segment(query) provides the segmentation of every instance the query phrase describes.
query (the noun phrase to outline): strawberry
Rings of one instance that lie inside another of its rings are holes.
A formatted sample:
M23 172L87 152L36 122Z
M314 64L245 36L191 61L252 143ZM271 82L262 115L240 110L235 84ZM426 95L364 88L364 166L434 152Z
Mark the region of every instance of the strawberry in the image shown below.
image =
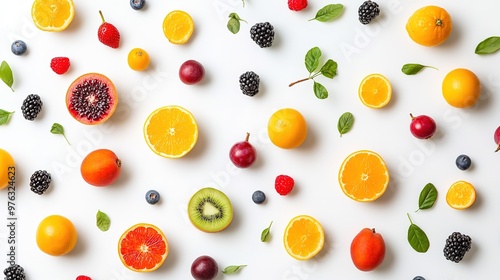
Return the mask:
M99 11L102 20L102 24L99 26L98 33L98 37L99 41L105 45L106 45L113 48L117 48L119 47L120 39L120 34L118 30L114 25L107 22L105 20L101 11Z
M288 6L290 10L294 11L298 11L302 10L306 8L308 4L307 0L288 0Z
M76 280L92 280L90 277L82 275L81 275L77 277Z
M53 57L51 61L50 66L54 72L60 75L66 73L70 66L70 62L69 58L65 57Z
M294 179L287 175L278 175L275 180L275 188L278 193L283 196L286 195L291 192L294 186Z

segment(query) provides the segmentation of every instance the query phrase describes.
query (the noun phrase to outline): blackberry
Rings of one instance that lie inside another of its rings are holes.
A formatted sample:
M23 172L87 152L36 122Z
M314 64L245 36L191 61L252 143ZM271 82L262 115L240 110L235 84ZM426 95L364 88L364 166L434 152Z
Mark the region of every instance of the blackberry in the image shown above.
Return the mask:
M470 237L459 232L453 232L447 239L443 252L446 259L454 262L458 263L462 260L464 256L471 248L472 241Z
M4 275L5 275L4 279L7 280L25 280L26 278L24 270L20 265L16 264L14 265L12 265L4 270Z
M380 10L378 4L369 0L367 0L359 7L358 12L360 22L365 25L369 23L380 14Z
M33 121L38 115L40 112L42 108L43 103L41 100L40 96L36 94L29 94L23 102L21 109L24 117L27 120Z
M264 48L271 47L273 42L275 33L274 32L274 27L268 22L260 22L262 23L257 23L251 27L250 32L251 37L253 41L254 41L262 48Z
M47 171L43 170L39 170L35 172L31 175L30 182L30 187L31 191L40 195L42 195L49 187L51 180L51 176Z
M260 78L257 74L252 71L247 71L241 75L239 79L240 87L243 93L244 94L248 96L252 96L256 95L259 91Z

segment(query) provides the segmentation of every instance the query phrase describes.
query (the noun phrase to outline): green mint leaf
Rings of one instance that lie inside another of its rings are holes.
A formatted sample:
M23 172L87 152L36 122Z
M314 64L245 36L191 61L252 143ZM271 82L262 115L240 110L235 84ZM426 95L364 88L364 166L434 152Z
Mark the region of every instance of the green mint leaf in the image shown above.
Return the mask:
M333 77L335 77L337 73L337 70L338 66L336 62L331 59L329 59L322 67L320 70L321 74L326 77L329 78L333 79Z
M477 46L475 50L476 55L477 54L490 54L495 52L499 50L500 48L500 37L496 36L493 36L486 39L480 42Z
M58 134L63 135L63 136L69 145L70 144L68 140L65 135L63 126L57 123L54 123L51 128L50 132L53 134Z
M227 27L230 32L234 34L238 33L240 29L240 23L237 19L233 18L229 19L229 20L227 24Z
M0 125L6 124L9 121L10 117L14 112L4 111L6 110L0 109Z
M232 266L228 266L222 270L222 273L227 274L232 274L237 272L242 268L248 266L246 265L230 265Z
M407 238L409 243L414 250L420 253L426 253L430 246L430 243L427 236L423 230L412 222L410 217L409 214L407 214L411 224L410 225L408 229L408 234Z
M338 121L337 127L340 134L340 136L350 131L354 122L354 118L353 114L349 112L344 112L340 117Z
M321 22L325 22L330 21L339 17L343 10L343 5L341 4L330 4L328 5L327 5L322 8L316 13L315 18L309 20L309 21L316 20Z
M14 80L12 71L10 67L6 61L2 61L0 65L0 77L3 82L14 92L14 90L12 87Z
M313 89L315 94L318 99L326 99L328 96L328 92L326 88L321 84L317 82L314 82Z
M427 68L432 68L438 70L438 69L432 66L423 65L419 64L410 63L403 65L403 66L401 70L404 74L409 75L414 75L420 72L422 69Z
M261 236L261 242L268 242L270 239L270 230L273 222L271 221L270 225L268 226L270 227L268 227L262 231Z
M313 47L306 53L305 60L305 66L309 73L311 73L318 68L319 64L319 60L322 54L321 51L318 47Z
M419 197L419 208L420 210L427 209L431 208L434 204L437 199L437 194L438 194L437 190L433 184L428 182L422 190Z
M107 214L98 210L98 211L96 215L96 224L98 228L102 231L107 231L110 227L110 220Z

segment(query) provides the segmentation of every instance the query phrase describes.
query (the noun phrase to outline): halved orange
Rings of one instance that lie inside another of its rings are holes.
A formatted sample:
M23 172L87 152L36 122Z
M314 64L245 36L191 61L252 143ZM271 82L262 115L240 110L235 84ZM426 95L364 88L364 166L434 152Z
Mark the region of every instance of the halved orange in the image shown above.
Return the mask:
M386 191L390 178L388 169L382 157L378 154L372 151L366 150L361 150L352 153L342 162L338 176L340 186L342 190L347 196L356 201L365 202L373 201L377 199Z
M367 106L371 108L381 108L388 104L391 99L392 95L392 86L389 80L384 76L380 74L375 74L367 75L361 82L358 91L359 97L362 103Z
M288 254L294 258L300 260L306 260L310 259L319 253L323 249L325 239L323 227L315 218L307 215L300 215L291 219L286 228L284 234L284 245Z
M163 24L163 30L164 34L171 43L176 44L183 44L187 42L190 38L194 30L194 22L191 16L187 12L179 10L174 10L169 13L164 19Z
M168 242L163 232L157 227L155 225L143 223L139 223L126 230L121 236L118 243L118 252L121 262L128 268L137 272L150 272L156 270L163 264L169 252Z
M162 107L157 109L149 115L144 125L144 136L147 143L153 152L161 156L168 158L179 158L185 156L188 152L192 150L196 143L198 138L198 126L196 120L190 111L180 106L172 105Z
M461 210L466 209L472 206L476 199L476 191L474 187L471 183L461 180L452 184L449 189L446 195L446 201L449 206L455 209Z
M69 26L73 19L75 14L75 8L73 0L35 0L33 3L31 13L32 18L36 27L44 31L58 32L65 30Z

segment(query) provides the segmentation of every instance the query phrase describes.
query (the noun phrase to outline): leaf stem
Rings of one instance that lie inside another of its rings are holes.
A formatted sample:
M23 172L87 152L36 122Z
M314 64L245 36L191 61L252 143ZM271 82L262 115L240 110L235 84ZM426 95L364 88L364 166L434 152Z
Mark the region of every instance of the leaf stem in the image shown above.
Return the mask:
M62 134L69 146L70 145L71 145L69 141L65 135L66 134Z
M306 81L312 79L312 77L306 77L308 78L301 79L297 81L290 83L289 86L290 87L298 83Z
M408 212L407 215L407 216L411 224L413 224L411 217L410 216Z

